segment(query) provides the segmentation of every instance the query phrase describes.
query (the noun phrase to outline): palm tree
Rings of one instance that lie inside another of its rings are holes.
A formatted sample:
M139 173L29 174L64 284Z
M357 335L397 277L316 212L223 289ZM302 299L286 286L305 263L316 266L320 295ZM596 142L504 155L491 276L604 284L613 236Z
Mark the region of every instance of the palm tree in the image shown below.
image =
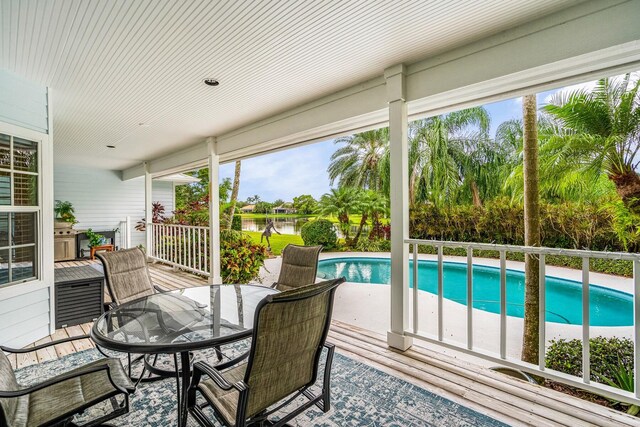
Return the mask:
M547 165L540 176L539 189L541 199L551 202L559 202L570 201L581 202L585 201L600 202L615 195L615 186L603 173L597 178L586 176L577 169L569 169L552 168ZM510 150L505 164L504 175L501 181L505 183L503 190L509 194L513 200L522 201L524 196L524 182L522 158L523 142L523 122L518 118L501 123L496 132L495 141L506 150ZM544 156L544 146L547 140L552 136L560 134L562 130L546 114L538 115L538 132L540 144L540 156ZM545 164L545 157L540 157L540 163Z
M359 203L357 191L353 188L349 187L332 188L329 193L324 194L320 199L319 204L320 213L325 216L336 215L339 222L339 226L347 244L351 245L350 234L350 225L349 214L357 212Z
M230 199L229 216L228 218L227 229L231 230L236 207L238 194L239 190L241 169L241 161L237 160L235 163L234 176L232 191Z
M637 172L640 162L638 154L640 149L640 79L633 81L630 73L621 77L600 79L592 90L581 89L572 92L556 94L544 110L557 125L555 134L549 136L540 149L541 171L566 171L565 177L580 175L589 179L596 184L603 174L614 184L617 192L627 208L634 213L640 214L640 177Z
M541 246L540 226L538 150L538 136L536 94L523 96L523 154L524 176L524 206L525 246ZM522 360L531 363L538 363L539 349L538 345L539 333L539 259L531 254L525 254L525 307L522 354Z
M409 128L409 199L412 204L424 199L438 205L455 202L461 188L466 185L477 202L480 200L480 190L477 186L485 181L478 173L483 169L475 164L482 156L476 155L484 144L488 144L489 116L486 110L480 106L412 122Z
M331 162L328 168L328 173L332 185L337 180L340 187L348 186L378 190L382 187L380 168L381 161L388 149L389 139L388 128L381 128L350 136L342 137L335 140L335 144L347 144L334 152L331 157Z
M375 190L368 190L359 193L357 207L361 214L361 220L355 236L352 243L355 245L359 240L363 229L370 217L372 221L372 231L380 228L380 214L387 212L388 199Z

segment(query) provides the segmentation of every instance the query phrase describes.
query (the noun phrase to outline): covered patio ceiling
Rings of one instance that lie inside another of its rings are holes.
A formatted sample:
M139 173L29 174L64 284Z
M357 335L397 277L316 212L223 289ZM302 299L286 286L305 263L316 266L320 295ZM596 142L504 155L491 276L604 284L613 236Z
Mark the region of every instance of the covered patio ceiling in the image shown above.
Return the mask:
M77 163L96 168L125 169L203 141L206 137L221 135L337 91L380 76L387 67L434 56L581 3L577 0L389 1L319 1L297 2L251 1L194 1L148 0L126 1L74 0L3 0L0 5L0 67L52 89L56 164ZM205 78L216 78L221 84L213 88L203 84Z

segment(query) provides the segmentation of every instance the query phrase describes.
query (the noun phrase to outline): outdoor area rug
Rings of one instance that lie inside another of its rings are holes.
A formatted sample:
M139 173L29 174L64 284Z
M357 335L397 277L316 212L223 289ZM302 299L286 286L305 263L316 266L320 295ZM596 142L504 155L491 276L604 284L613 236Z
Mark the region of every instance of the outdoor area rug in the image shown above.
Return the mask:
M360 426L442 426L451 427L474 426L505 426L505 424L376 369L336 353L333 365L331 392L331 409L326 415L315 406L288 423L297 426L325 426L329 427ZM141 384L131 398L130 413L114 420L109 424L125 426L167 426L176 424L176 379L167 379L162 381ZM19 382L24 385L40 382L55 375L103 357L97 350L88 350L66 356L60 359L26 367L16 371ZM110 408L109 403L89 409L79 420L89 419ZM197 426L196 422L190 418L189 426ZM172 362L172 358L165 357L167 363Z

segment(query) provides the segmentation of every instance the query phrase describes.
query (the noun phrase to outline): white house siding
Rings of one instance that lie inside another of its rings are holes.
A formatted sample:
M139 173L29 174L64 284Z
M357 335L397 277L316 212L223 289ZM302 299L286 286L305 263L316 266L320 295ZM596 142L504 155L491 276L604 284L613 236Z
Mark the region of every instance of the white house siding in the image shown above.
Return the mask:
M11 347L21 347L29 343L37 340L50 333L50 312L49 289L45 288L6 299L0 300L0 344Z
M74 228L99 230L104 231L116 229L127 216L131 216L131 242L133 246L145 243L144 233L135 230L135 223L144 217L144 179L140 178L122 182L120 171L103 170L76 166L54 164L54 192L55 200L69 201L73 204L78 223ZM153 181L153 201L160 201L165 207L166 213L170 214L174 208L173 182ZM116 234L116 244L122 246L120 235Z
M50 292L53 273L49 266L48 259L46 255L42 260L44 267L40 280L0 287L0 344L12 347L20 347L50 334L51 307ZM47 88L25 80L5 70L0 70L0 120L2 129L10 129L6 126L15 126L21 134L20 128L44 134L49 133L48 96ZM46 141L41 148L42 168L40 172L45 189L47 181L51 179L47 174L53 159L47 154L50 141ZM42 239L43 252L53 251L52 239ZM47 206L43 206L43 214L47 213ZM48 227L43 220L43 228Z

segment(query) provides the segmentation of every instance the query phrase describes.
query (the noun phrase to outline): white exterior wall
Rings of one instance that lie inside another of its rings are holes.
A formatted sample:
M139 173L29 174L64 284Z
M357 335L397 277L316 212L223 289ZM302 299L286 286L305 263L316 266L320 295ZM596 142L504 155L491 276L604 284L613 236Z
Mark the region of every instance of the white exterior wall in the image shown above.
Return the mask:
M127 216L131 217L132 228L131 233L131 242L133 246L144 244L145 240L144 232L135 231L136 222L144 218L144 179L140 178L122 182L120 171L102 170L77 166L61 165L55 164L54 169L54 192L55 200L70 201L73 205L78 223L73 227L77 229L110 230L117 229ZM160 201L165 207L165 214L170 215L174 208L174 198L173 183L164 181L153 181L153 201ZM116 234L116 245L123 245Z
M51 296L53 284L53 240L51 195L47 193L51 182L52 158L51 146L52 142L50 113L49 108L50 94L46 87L29 82L4 70L0 70L0 131L34 140L41 141L40 152L40 194L42 205L42 213L39 223L43 233L39 241L40 266L38 280L0 287L0 344L11 347L21 347L45 336L52 332L52 301Z

